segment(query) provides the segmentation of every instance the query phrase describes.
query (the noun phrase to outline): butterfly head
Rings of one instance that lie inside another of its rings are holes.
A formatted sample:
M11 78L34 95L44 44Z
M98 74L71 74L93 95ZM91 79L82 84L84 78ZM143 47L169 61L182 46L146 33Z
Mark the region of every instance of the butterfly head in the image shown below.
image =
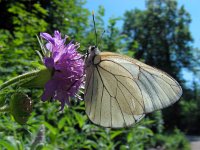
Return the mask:
M89 54L93 54L98 55L100 52L97 46L90 46L88 52Z

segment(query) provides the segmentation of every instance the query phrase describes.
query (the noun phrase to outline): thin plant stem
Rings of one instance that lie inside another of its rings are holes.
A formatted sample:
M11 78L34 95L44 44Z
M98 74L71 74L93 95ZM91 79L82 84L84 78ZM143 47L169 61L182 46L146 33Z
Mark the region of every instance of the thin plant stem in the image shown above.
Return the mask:
M27 79L36 77L38 74L38 72L41 70L35 70L37 71L32 71L18 76L11 79L5 82L1 85L0 86L0 91L8 87L17 83L20 83L27 80Z

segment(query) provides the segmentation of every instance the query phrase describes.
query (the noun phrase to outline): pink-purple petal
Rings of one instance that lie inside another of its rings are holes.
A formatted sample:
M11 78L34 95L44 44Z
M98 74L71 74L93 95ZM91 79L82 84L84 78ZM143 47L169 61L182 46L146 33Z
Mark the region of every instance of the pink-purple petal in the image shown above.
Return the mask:
M54 44L54 40L50 34L46 33L40 33L40 36L53 44Z
M52 52L53 46L53 44L49 42L49 43L46 44L46 48L51 52Z

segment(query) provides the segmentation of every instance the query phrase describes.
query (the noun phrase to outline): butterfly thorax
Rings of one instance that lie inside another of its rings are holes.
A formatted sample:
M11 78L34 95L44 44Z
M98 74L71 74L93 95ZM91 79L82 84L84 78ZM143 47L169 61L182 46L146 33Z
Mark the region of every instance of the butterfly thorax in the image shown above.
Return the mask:
M98 60L99 57L98 57L100 53L100 49L99 51L98 47L94 46L90 46L88 52L88 54L85 60L85 63L86 67L92 65L92 64L96 64L100 62L99 58Z

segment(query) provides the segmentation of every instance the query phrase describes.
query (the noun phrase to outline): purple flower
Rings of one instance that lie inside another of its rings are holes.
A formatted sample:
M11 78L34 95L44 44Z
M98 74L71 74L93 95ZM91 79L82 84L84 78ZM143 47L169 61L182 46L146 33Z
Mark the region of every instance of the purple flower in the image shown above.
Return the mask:
M84 66L84 62L77 50L79 48L79 44L74 44L71 42L65 46L65 42L67 37L66 35L64 39L62 39L61 34L59 31L55 31L53 37L47 33L41 33L40 36L45 39L47 40L46 48L51 52L51 53L50 57L45 57L44 59L44 63L46 67L52 70L52 78L46 83L44 92L42 96L42 100L44 101L52 99L59 100L61 103L61 110L64 108L65 104L69 104L69 97L75 97L75 96L83 82L83 76L84 72L83 70Z

